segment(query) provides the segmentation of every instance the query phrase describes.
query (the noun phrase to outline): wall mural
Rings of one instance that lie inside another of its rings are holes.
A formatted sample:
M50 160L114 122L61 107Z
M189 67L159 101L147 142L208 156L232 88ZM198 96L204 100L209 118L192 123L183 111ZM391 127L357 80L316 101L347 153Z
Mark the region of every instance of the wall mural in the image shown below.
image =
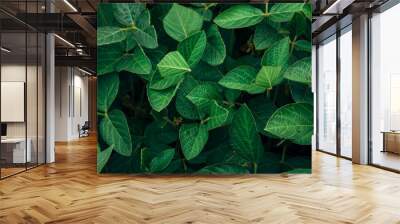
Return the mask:
M300 3L252 4L222 4L208 3L176 4L113 3L99 5L97 38L98 48L98 89L97 104L99 129L98 134L98 152L97 169L99 173L226 174L269 173L311 173L311 138L313 131L313 97L311 89L311 5Z

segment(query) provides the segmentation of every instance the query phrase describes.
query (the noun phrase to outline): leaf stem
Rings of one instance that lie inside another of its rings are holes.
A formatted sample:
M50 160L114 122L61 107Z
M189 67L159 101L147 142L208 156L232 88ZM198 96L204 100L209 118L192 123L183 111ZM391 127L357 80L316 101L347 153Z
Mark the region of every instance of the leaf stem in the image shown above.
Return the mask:
M227 105L230 106L235 106L233 105L241 106L241 104L236 102L230 102L225 100L223 101L222 102L222 103Z
M173 126L176 126L174 122L169 119L168 117L164 116L163 118L165 121Z
M107 117L108 116L107 112L102 113L104 112L97 112L97 115L104 116L102 117Z
M210 120L210 117L207 118L203 120L201 120L200 124L203 124Z
M293 40L294 41L291 41L290 55L291 53L292 55L295 45L295 43L298 37L296 36L298 35L296 35Z

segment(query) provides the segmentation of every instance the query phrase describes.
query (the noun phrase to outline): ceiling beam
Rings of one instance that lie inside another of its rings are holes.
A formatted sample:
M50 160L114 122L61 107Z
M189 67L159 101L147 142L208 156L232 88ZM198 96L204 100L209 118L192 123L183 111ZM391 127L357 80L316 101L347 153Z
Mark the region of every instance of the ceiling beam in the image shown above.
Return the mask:
M96 58L89 56L55 56L55 65L58 66L72 66L87 67L94 71L96 71Z

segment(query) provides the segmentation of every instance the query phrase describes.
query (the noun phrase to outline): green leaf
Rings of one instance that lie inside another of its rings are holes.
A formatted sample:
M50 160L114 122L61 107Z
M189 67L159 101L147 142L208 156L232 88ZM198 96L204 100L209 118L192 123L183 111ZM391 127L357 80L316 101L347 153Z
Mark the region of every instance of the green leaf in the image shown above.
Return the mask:
M234 102L240 97L241 93L241 91L232 89L225 88L224 91L225 98L226 98L228 102L232 103L236 103Z
M300 60L289 66L287 70L285 71L284 76L286 79L297 82L307 84L311 84L311 57L307 57Z
M182 149L182 151L184 155L187 160L190 160L194 158L200 154L208 140L208 133L207 129L205 125L197 124L184 124L180 127L179 132L179 137Z
M283 67L287 62L290 56L290 41L289 37L286 37L274 43L272 47L266 50L262 58L262 65L267 66L281 66Z
M195 8L197 9L193 9L202 16L204 21L211 22L212 18L213 18L213 14L212 10L204 8Z
M157 72L156 72L153 77L153 78L150 83L150 87L151 89L160 90L166 89L176 85L184 79L184 76L182 75L167 77L165 78L161 77L159 73Z
M252 26L257 24L263 20L265 15L261 10L248 4L244 5L236 5L229 8L221 13L214 19L214 23L223 28L227 29L231 29L242 28Z
M152 65L150 60L144 52L142 48L140 47L136 47L132 54L125 54L120 60L116 66L116 69L118 72L123 71L127 71L136 74L141 74L143 75L150 74L152 69Z
M163 25L166 32L169 36L178 41L181 41L195 33L201 30L203 24L203 20L201 15L200 15L192 9L187 7L182 6L178 4L174 3L168 14L164 17L163 21Z
M311 52L312 50L312 45L310 41L304 40L299 40L295 42L295 49L300 51Z
M148 85L147 90L147 94L149 102L151 106L155 111L159 112L168 106L171 101L175 95L177 90L178 89L181 82L175 86L162 90L157 90L151 89Z
M186 77L182 84L179 88L176 94L176 108L178 112L181 116L185 118L194 120L195 119L199 119L203 117L205 113L201 113L197 108L186 96L199 84L197 80L194 79L190 76L186 76Z
M167 54L168 50L165 46L159 46L158 48L154 49L148 49L147 48L146 53L152 62L153 66L158 64L166 54Z
M112 153L113 147L113 145L112 145L108 147L104 150L101 150L99 145L97 145L97 173L101 173L104 167L107 163Z
M150 164L150 171L153 173L162 171L168 167L168 166L171 162L175 154L175 150L174 148L170 148L170 149L165 150L160 153L155 157L152 160Z
M216 101L222 100L221 94L219 92L216 86L211 84L201 84L193 88L190 92L186 97L195 105L196 105L199 110L199 111L203 112L205 111L209 111L210 106L213 100L218 100Z
M256 97L251 99L248 103L248 107L249 107L254 117L256 122L257 130L260 134L266 135L268 136L267 132L264 131L265 125L274 112L277 108L276 107L271 101L269 98L264 95L260 95Z
M118 74L113 73L106 76L99 76L98 79L97 103L97 110L101 112L107 112L110 107L115 99L116 99L118 92L120 83Z
M220 71L218 67L214 66L212 66L204 62L199 62L192 70L191 75L197 79L197 80L204 81L216 82L222 78L223 76L222 72Z
M99 27L97 30L97 45L99 46L116 43L121 42L127 38L127 34L125 30L119 27L116 27L107 26L103 27Z
M114 15L113 14L113 7L111 7L107 4L103 4L101 3L97 5L98 12L97 17L97 26L98 28L104 26L117 26L119 25L115 19Z
M248 169L244 168L244 167L232 164L218 164L216 165L210 165L203 168L196 172L198 174L204 174L208 175L213 174L236 174L234 175L243 174L247 174L249 173Z
M281 23L282 22L287 22L291 20L296 12L300 12L303 10L304 4L305 3L289 3L291 4L285 3L275 3L270 9L268 15L269 17L272 21Z
M120 44L113 44L111 45L99 46L98 49L98 54L99 56L97 62L97 72L99 76L109 73L114 72L115 70L115 66L123 55L123 51Z
M265 23L259 23L261 24L257 25L255 31L253 41L256 50L263 50L268 48L272 46L277 41L281 39L281 36L274 28L270 26Z
M229 114L229 111L223 107L219 105L216 101L212 101L210 108L210 110L209 117L206 119L207 121L205 125L206 125L207 130L211 130L222 126L227 122Z
M257 72L253 67L245 65L244 65L237 67L230 71L218 82L220 85L230 89L245 91L251 94L256 94L261 93L265 91L265 88L257 85L255 84Z
M196 33L180 42L178 46L178 50L187 62L189 66L193 68L193 66L197 64L201 59L205 50L207 41L205 32L201 30L201 32Z
M166 55L164 57L159 63L157 66L161 76L166 77L179 76L191 71L191 70L189 66L181 54L177 51L172 51L174 52L170 52Z
M100 123L100 131L102 139L109 145L114 145L114 150L118 153L124 156L130 156L132 152L132 146L131 137L127 121L123 112L117 109L114 109L106 115Z
M222 38L217 26L216 25L212 25L208 28L207 33L207 43L202 59L204 61L211 65L218 65L222 64L225 59L226 55L226 49L225 44Z
M288 104L279 108L274 113L268 121L266 125L265 130L270 133L281 138L291 140L293 143L303 145L311 145L311 138L313 131L313 106L309 104L305 103L294 103L292 104Z
M136 27L142 30L148 28L151 24L151 20L150 11L147 9L143 11L142 12L135 20L135 23Z
M167 145L172 143L176 141L178 137L178 134L176 128L171 125L164 120L156 120L151 123L145 128L144 135L144 140L145 144L153 148L154 145L160 146L161 145Z
M129 35L128 34L126 40L125 44L126 42L125 52L128 52L138 46L138 44L135 39L133 35L130 32Z
M113 8L114 16L120 23L126 26L130 26L135 24L135 18L139 16L145 8L145 4L140 3L132 4L118 3L114 3L116 4L112 4Z
M257 164L262 159L264 150L262 144L261 139L257 131L256 124L255 120L250 110L245 103L243 104L234 116L229 132L230 136L230 141L232 146L238 154L250 162Z
M304 15L310 20L312 19L312 7L311 3L306 3L305 5L304 3L303 11Z
M144 29L141 29L137 27L134 32L130 32L132 33L127 35L132 35L135 37L134 38L138 44L146 48L153 49L157 48L158 46L157 34L155 29L154 26L150 26Z
M313 105L313 94L311 90L310 86L297 83L294 82L290 84L290 87L291 93L293 100L297 103L307 103Z
M283 79L283 75L281 73L281 67L266 66L262 66L261 70L259 72L256 77L256 84L263 87L267 89L272 89L273 86L280 84Z
M299 37L308 33L306 32L310 32L309 29L311 25L308 19L301 13L295 13L293 18L291 22L291 25L294 26L291 30L295 31L296 36Z

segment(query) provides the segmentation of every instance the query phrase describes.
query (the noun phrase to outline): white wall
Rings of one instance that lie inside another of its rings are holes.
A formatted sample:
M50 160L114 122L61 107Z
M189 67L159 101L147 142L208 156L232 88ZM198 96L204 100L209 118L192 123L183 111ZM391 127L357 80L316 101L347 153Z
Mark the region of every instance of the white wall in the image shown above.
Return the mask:
M88 121L88 78L81 72L78 69L70 67L56 67L55 100L55 141L68 141L79 138L78 125L83 125L85 121Z

